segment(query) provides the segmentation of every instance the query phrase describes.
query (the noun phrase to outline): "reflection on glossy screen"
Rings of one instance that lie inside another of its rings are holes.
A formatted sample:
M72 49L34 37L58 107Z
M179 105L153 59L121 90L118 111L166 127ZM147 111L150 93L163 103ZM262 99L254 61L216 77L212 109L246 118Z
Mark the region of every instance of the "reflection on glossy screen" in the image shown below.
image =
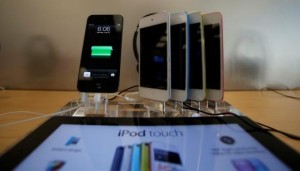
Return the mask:
M167 89L167 33L166 35L167 23L163 23L149 27L140 29L140 84L142 87L155 88L165 90Z

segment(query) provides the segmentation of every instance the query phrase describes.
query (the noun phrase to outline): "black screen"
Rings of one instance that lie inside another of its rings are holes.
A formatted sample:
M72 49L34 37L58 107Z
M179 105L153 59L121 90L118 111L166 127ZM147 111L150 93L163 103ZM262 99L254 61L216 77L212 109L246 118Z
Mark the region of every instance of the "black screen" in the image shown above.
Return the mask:
M166 90L167 88L167 31L167 23L163 23L149 27L143 28L140 29L140 86L145 87L154 88Z
M203 84L202 69L202 55L201 36L201 30L200 23L195 23L190 25L190 88L193 89L203 89Z
M183 90L185 89L186 79L186 28L185 24L178 24L176 25L172 25L171 28L171 85L172 89L178 89Z
M221 89L221 81L220 83L221 77L221 57L220 36L220 25L218 24L215 24L211 25L206 25L204 26L205 40L205 44L206 64L206 79L207 83L206 84L208 89Z
M154 149L154 156L155 160L164 162L168 162L178 164L182 165L180 164L182 164L179 154L175 152L169 151L158 149Z
M120 60L121 55L122 33L122 16L101 15L99 16L90 16L87 23L84 41L81 60L80 66L79 77L78 76L79 81L83 81L79 84L79 88L85 87L84 89L88 87L92 90L97 87L94 85L97 83L102 83L102 88L106 88L104 90L108 87L116 89L118 85L119 80ZM83 82L91 82L89 83L85 83Z

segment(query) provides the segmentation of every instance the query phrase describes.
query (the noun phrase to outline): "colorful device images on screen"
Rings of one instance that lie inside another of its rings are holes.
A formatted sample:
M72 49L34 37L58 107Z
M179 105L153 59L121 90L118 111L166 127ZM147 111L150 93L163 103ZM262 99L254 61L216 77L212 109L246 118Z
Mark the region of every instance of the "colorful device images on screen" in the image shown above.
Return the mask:
M177 152L164 149L155 147L152 148L153 151L151 151L151 143L143 143L139 144L135 144L127 146L120 146L116 147L116 148L111 168L111 171L119 171L123 170L134 171L153 171L160 170L164 171L171 170L177 170L179 171L184 170L182 166L182 162L179 153ZM128 156L128 150L130 154Z
M112 46L92 46L91 49L91 57L94 58L110 58L112 54L112 50L113 50Z
M49 163L48 164L46 171L58 171L59 170L64 166L66 162L62 160L56 160L52 161Z

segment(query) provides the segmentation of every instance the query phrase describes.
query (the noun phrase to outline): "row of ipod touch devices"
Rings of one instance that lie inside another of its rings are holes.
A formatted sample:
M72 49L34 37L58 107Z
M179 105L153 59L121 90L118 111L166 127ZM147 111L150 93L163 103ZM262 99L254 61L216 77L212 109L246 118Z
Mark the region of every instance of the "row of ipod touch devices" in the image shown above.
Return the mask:
M223 56L222 15L218 12L203 14L199 12L188 13L184 12L172 14L165 12L160 12L140 19L139 24L139 35L138 39L139 57L139 92L142 97L160 101L165 101L172 100L182 102L188 100L201 101L205 99L213 101L222 101L224 89L223 82Z

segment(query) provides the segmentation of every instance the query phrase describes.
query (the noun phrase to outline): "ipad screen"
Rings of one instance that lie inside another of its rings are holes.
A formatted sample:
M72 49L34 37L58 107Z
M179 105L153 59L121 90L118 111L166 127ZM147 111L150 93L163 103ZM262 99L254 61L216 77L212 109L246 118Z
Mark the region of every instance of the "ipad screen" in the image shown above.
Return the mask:
M224 170L242 171L246 170L250 171L287 170L291 170L268 150L251 136L247 133L237 124L218 125L214 124L208 125L175 125L141 126L121 126L99 125L80 125L64 124L59 127L43 142L24 160L14 170L124 170L131 168L151 168L151 170Z

